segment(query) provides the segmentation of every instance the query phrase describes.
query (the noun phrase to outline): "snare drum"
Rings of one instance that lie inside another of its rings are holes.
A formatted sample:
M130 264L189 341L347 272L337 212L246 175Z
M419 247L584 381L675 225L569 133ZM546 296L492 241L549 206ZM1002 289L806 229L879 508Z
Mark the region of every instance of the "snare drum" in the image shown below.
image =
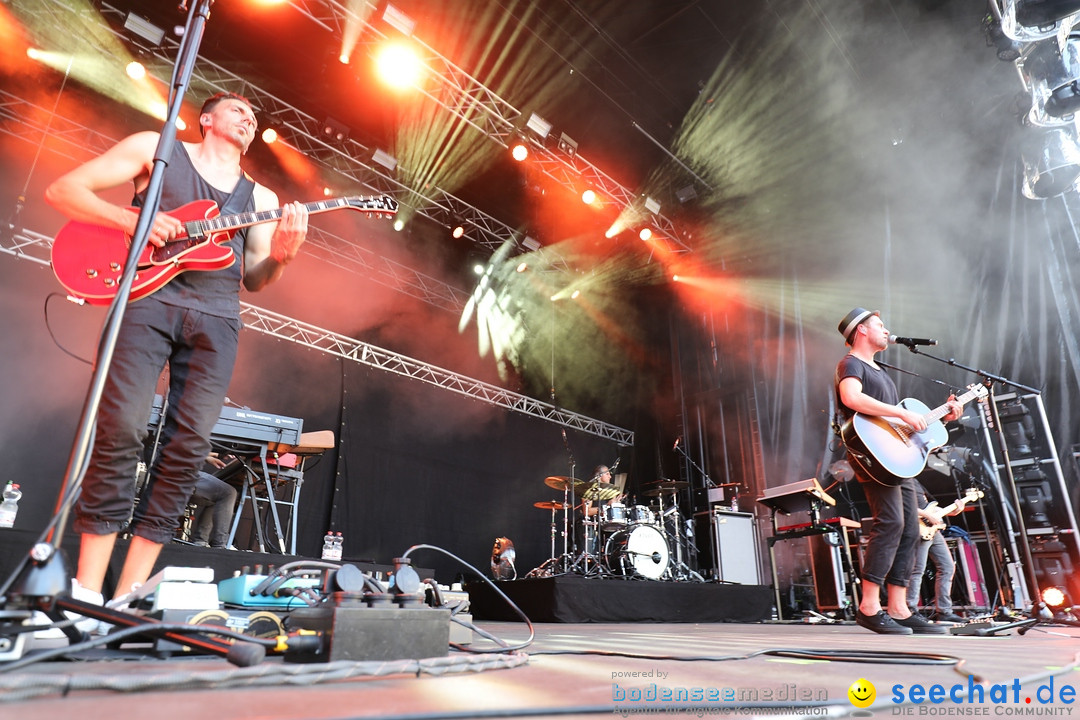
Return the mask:
M629 576L635 575L654 580L661 578L668 568L670 554L666 538L656 527L642 524L628 527L613 534L605 544L604 560L610 571L614 573Z
M621 503L614 502L600 506L600 525L603 530L609 531L619 530L627 524L627 507Z
M630 508L629 516L632 523L639 524L656 525L656 517L652 510L646 506L638 505Z

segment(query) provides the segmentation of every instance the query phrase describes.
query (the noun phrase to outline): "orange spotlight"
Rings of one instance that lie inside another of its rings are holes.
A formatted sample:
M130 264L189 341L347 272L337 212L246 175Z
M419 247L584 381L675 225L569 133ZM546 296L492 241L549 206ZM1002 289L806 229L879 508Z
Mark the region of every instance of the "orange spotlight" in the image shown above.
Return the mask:
M653 234L651 229L645 226L639 233L639 238L643 241L647 241L651 239Z
M133 61L128 63L125 70L128 77L135 80L139 80L145 78L146 74L145 68L141 62L137 61Z
M461 238L464 234L464 230L463 226L459 225L453 228L452 233L452 237L456 239Z
M324 197L329 197L332 195L332 191L330 187L326 186L324 186L322 190Z
M593 204L596 200L596 193L591 189L586 189L582 194L581 198L584 203L588 205Z
M518 273L522 273L526 271L528 267L526 262L523 261L517 266L516 270Z
M26 50L27 57L33 60L41 60L43 56L42 51L37 48L33 47L28 47Z
M580 290L574 290L571 295L571 299L578 299L581 293Z
M378 75L386 84L399 89L416 86L420 78L422 65L421 60L413 48L402 44L390 44L381 48L376 57L376 67Z
M513 144L511 151L512 156L516 161L521 162L528 158L528 154L529 154L527 146L521 142Z
M677 274L673 274L672 276L672 280L675 282L679 282L680 278L681 277Z
M278 134L275 128L269 127L263 130L261 135L263 142L268 145L272 144L278 140Z
M339 61L341 64L348 65L351 59L349 53L342 52L339 56Z

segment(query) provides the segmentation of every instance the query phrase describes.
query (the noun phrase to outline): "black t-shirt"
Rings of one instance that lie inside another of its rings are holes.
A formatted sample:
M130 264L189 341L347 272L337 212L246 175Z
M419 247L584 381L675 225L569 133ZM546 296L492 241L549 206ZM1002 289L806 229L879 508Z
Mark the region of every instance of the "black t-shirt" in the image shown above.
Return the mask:
M844 405L839 395L839 385L842 380L849 377L855 377L861 381L863 393L872 398L891 405L899 403L899 396L895 384L889 375L880 367L871 366L862 360L849 354L844 357L837 366L834 383L837 405L846 419L850 419L855 412Z

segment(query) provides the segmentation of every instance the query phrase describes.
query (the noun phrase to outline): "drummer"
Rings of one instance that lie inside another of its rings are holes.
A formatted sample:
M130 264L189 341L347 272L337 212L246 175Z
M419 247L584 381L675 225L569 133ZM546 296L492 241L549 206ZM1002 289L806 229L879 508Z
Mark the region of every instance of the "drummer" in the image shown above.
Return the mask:
M622 505L627 494L623 493L613 497L609 500L583 500L583 507L584 513L587 518L595 517L600 511L600 507L606 504L615 505ZM595 468L591 482L611 485L613 476L610 468L605 465L600 465Z

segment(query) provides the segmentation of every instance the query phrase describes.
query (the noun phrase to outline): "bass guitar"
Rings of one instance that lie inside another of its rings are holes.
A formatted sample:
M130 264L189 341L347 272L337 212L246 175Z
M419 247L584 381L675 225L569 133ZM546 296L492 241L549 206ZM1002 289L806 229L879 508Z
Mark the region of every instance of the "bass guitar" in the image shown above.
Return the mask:
M927 429L918 433L898 418L880 416L869 416L857 413L841 427L841 436L850 456L874 479L885 485L896 486L904 479L913 477L924 470L930 451L945 444L949 433L940 421L950 410L946 403L931 411L923 402L910 398L906 398L899 403L903 408L922 415L927 424ZM962 404L976 398L986 397L989 393L984 385L974 384L956 400Z
M211 271L230 267L234 261L233 250L226 245L234 232L243 228L280 219L282 208L220 216L217 204L209 200L198 200L166 213L184 222L182 234L161 247L148 244L140 256L129 299L133 301L154 293L179 274L190 270ZM117 292L132 239L124 231L71 220L61 228L54 240L51 253L52 268L58 280L70 294L91 304L104 305L111 303ZM383 217L395 214L399 203L389 196L328 199L305 204L308 214L314 214L339 209L352 209L367 213L369 217Z
M973 502L983 497L985 493L975 488L970 488L963 497L943 508L939 508L936 501L930 502L925 509L941 519L957 510L957 508L969 502ZM920 535L922 540L931 540L939 530L943 529L948 526L943 520L935 523L920 515Z

